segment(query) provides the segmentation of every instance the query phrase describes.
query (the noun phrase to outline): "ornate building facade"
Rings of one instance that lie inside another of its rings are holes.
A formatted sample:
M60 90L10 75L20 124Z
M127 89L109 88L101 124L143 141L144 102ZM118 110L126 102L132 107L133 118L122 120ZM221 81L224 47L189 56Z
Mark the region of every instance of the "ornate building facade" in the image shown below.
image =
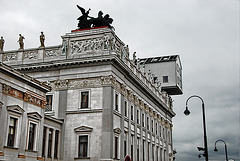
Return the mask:
M125 156L129 155L133 161L174 161L174 154L172 138L172 119L175 115L171 98L167 91L165 91L160 81L157 81L151 72L146 72L140 61L130 60L128 46L123 43L117 36L113 30L107 27L100 27L90 29L76 30L62 36L62 45L50 47L42 47L34 49L28 49L4 52L0 52L0 61L10 66L15 70L28 75L39 81L51 86L52 90L47 91L45 111L38 112L39 120L43 121L39 125L39 137L35 142L33 150L36 157L34 158L28 150L28 144L17 144L9 149L15 149L16 153L9 153L5 152L8 147L7 139L7 131L2 132L6 137L1 137L0 152L0 159L8 159L15 156L20 159L31 160L98 161L105 161L124 160ZM29 138L28 135L22 134L18 136ZM182 94L181 90L178 94Z

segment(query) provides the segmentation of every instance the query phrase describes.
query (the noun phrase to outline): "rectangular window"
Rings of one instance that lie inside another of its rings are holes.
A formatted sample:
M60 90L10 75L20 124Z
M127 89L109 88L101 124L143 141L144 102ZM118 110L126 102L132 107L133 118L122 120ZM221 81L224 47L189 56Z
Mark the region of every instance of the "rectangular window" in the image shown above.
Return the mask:
M29 130L28 146L28 150L33 150L34 146L34 141L35 137L34 139L35 133L36 124L30 123Z
M14 144L16 132L16 127L17 119L15 118L10 117L9 130L8 135L8 139L7 146L12 147L14 147Z
M59 132L60 131L56 130L55 135L55 140L54 153L54 158L57 159L58 157L58 151L59 137Z
M52 103L53 95L47 95L46 98L46 102L47 102L46 106L45 111L52 111Z
M133 150L134 150L133 147L134 139L134 135L131 135L131 157L132 159L134 154L132 153L134 153Z
M145 118L144 117L144 113L142 113L142 127L146 126L145 125L145 121L144 123Z
M149 130L149 117L147 117L147 130Z
M115 110L119 111L118 110L119 106L118 108L119 105L118 104L118 94L115 94Z
M141 161L139 159L140 152L139 154L139 145L140 147L139 143L140 139L138 137L137 142L137 161Z
M125 111L124 114L127 118L127 110L128 112L127 108L128 110L127 105L127 101L125 101L124 107Z
M155 127L156 135L158 135L158 128L157 123L155 123Z
M46 139L47 129L45 126L43 132L43 136L42 149L42 157L45 157L45 153Z
M154 126L153 119L151 122L152 132L154 132Z
M85 92L81 92L81 107L82 109L89 108L88 101L89 103L89 91L83 91Z
M137 124L139 124L139 110L137 110Z
M124 158L127 154L127 142L128 141L124 140Z
M131 120L135 119L134 118L133 115L134 117L133 110L133 106L131 106Z
M115 159L118 159L118 137L115 137Z
M50 158L52 157L52 143L53 133L53 129L49 129L49 132L48 137L49 135L48 142L48 156L47 154L48 158Z
M86 135L84 136L79 136L79 146L78 157L81 158L86 158L87 157L88 147L88 136Z
M168 76L163 76L163 83L168 83Z
M159 134L161 138L162 136L162 130L160 125L159 127Z

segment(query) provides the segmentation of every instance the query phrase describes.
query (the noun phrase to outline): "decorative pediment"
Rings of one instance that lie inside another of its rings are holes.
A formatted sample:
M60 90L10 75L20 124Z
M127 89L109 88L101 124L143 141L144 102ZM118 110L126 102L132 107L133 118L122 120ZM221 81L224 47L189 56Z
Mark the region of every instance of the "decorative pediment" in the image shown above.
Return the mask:
M20 114L23 114L25 112L24 109L23 109L18 105L10 105L12 106L7 106L7 110L13 112Z
M81 126L74 129L75 132L90 132L88 133L92 132L93 128L85 126Z
M38 112L32 112L27 114L29 118L30 117L34 119L40 120L42 117Z
M115 133L119 134L123 131L119 128L115 128L114 130L114 134Z

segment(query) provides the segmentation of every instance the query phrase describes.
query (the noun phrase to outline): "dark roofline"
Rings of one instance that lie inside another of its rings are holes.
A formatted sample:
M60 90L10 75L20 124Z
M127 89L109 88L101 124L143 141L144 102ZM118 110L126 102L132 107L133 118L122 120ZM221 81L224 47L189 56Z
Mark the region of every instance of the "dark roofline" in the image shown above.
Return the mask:
M163 62L176 61L177 59L178 57L179 59L179 55L171 55L167 56L162 56L158 57L144 58L140 59L140 63L143 64L156 63Z
M51 86L49 86L25 74L21 73L20 72L15 70L9 66L1 62L0 63L0 72L2 73L6 73L4 74L10 75L14 77L20 81L24 82L29 85L34 87L46 93L47 92L51 91Z

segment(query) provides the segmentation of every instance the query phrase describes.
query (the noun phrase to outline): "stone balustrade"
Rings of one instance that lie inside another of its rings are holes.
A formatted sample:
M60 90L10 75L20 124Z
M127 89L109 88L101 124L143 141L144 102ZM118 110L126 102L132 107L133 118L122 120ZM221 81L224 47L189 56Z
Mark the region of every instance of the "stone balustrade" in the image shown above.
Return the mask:
M18 65L43 63L52 62L59 60L73 59L78 58L86 58L104 55L109 55L114 54L118 56L123 62L142 83L150 90L161 100L168 105L169 108L172 109L171 97L165 92L161 92L161 87L159 82L154 82L151 73L146 73L144 68L139 66L139 60L136 65L134 61L129 59L129 51L128 46L123 43L115 34L111 29L107 28L101 28L97 29L87 30L69 33L62 37L62 45L46 47L41 47L37 48L16 50L10 51L0 52L0 61L8 65ZM90 37L87 35L96 35Z

